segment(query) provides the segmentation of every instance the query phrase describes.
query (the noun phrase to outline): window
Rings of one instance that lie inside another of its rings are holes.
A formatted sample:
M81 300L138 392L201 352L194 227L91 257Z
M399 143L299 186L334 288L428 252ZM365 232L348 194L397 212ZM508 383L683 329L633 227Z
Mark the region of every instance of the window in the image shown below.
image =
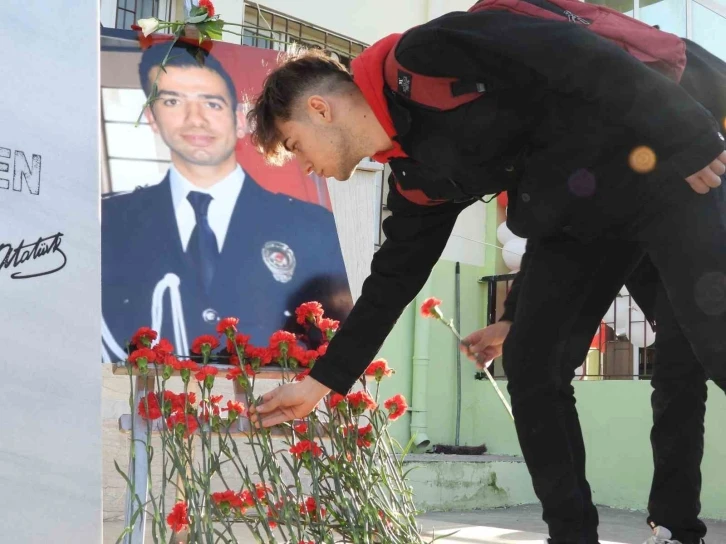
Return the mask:
M137 186L149 183L157 183L163 179L170 165L171 158L167 147L158 135L153 132L144 116L137 128L135 124L145 102L146 97L141 89L104 87L101 94L102 116L102 155L104 169L106 173L103 191L121 192L134 190Z
M318 48L326 51L348 68L352 59L356 57L365 49L366 45L307 23L287 17L267 9L260 7L257 3L248 2L245 6L243 38L242 43L249 46L285 51L290 44L299 44L312 48Z
M171 20L172 16L172 8L173 0L117 0L116 19L115 27L121 29L131 29L131 26L139 19L154 17L167 20Z
M726 41L722 38L726 25L726 0L585 0L590 3L610 7L650 25L657 26L662 30L692 40L708 50L713 54L726 61Z

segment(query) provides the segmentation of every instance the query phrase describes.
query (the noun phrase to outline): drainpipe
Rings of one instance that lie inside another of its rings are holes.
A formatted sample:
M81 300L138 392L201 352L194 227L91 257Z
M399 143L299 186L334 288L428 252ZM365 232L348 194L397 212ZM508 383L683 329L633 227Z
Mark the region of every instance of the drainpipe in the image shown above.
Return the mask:
M457 398L456 424L455 445L459 447L460 437L461 418L462 398L461 369L461 351L457 342L455 349L456 355ZM460 284L460 264L457 260L455 268L455 310L454 323L456 330L461 331L461 307Z
M431 285L431 280L429 279L415 300L416 307L414 322L414 344L412 364L412 371L411 418L410 430L414 447L426 450L431 442L427 434L427 393L429 354L430 330L432 320L421 316L419 309L425 300L430 297Z

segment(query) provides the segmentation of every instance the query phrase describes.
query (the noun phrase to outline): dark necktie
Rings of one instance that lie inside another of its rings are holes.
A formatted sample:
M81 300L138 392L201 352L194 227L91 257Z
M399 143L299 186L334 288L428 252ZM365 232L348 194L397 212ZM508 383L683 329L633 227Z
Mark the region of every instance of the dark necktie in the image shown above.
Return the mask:
M214 274L217 259L219 255L216 237L208 222L208 210L212 197L206 193L193 191L188 193L187 198L194 210L196 221L186 252L191 256L205 290L209 290Z

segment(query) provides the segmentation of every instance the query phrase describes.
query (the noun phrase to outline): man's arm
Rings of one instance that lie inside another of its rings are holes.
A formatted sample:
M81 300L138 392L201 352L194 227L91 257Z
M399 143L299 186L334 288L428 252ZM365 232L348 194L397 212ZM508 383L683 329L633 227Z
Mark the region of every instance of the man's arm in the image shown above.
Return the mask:
M394 213L382 223L386 241L373 257L370 274L363 284L361 295L350 314L330 343L326 355L318 360L312 370L310 376L336 392L346 394L376 355L404 309L422 288L445 247L459 214L468 204L447 203L429 207L415 205L405 200L397 191L394 183L389 180L390 189L387 206Z
M471 14L452 14L431 22L412 31L403 39L397 50L398 61L411 70L431 76L446 76L485 82L488 76L507 80L518 86L526 85L534 91L538 89L565 95L572 95L601 107L603 118L631 129L653 148L660 164L665 160L683 179L705 167L724 150L724 143L718 135L719 126L710 113L676 83L645 65L615 44L578 24L533 18L501 11L484 11Z

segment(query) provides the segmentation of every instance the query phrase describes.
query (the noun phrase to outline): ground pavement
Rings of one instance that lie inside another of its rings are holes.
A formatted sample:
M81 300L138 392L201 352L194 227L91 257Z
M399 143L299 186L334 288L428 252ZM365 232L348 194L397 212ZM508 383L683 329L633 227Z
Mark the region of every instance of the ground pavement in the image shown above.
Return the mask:
M418 518L426 536L448 534L456 531L455 535L436 541L443 544L540 544L546 537L546 527L541 518L541 509L537 506L532 505L468 512L427 513ZM601 523L600 528L601 544L642 544L649 535L649 530L644 521L645 515L641 513L599 507ZM707 544L726 544L726 522L707 521L709 532L706 540ZM114 544L123 527L123 523L118 521L104 521L104 544ZM238 538L238 544L254 544L254 539L240 531ZM153 544L150 533L146 540L146 544Z

